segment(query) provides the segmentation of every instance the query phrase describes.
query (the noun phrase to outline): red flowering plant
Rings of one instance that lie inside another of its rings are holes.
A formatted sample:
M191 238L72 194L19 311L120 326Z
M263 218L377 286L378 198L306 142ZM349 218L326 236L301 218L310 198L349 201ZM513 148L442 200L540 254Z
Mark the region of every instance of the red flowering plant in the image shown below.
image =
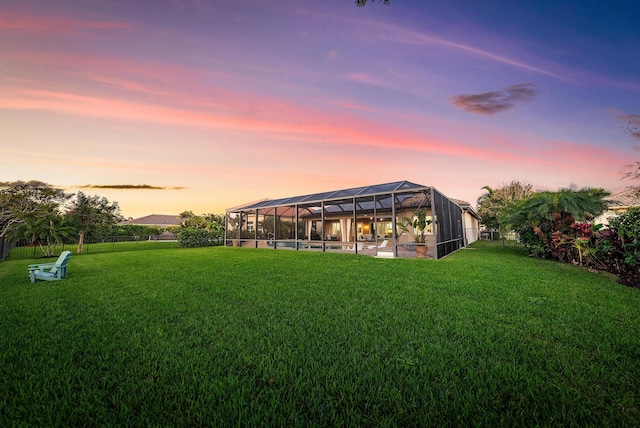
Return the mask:
M577 250L578 254L578 264L583 266L583 261L585 256L589 254L591 250L590 244L593 236L593 224L586 222L574 222L570 227L574 230L577 235L573 242L573 248Z
M572 259L572 248L574 240L574 237L564 233L559 230L557 230L551 233L550 251L553 257L561 261L570 260Z
M589 222L573 222L565 231L557 230L551 233L550 251L553 257L561 261L567 261L581 265L591 265L592 259L593 251L597 244L597 232L603 225L595 225Z

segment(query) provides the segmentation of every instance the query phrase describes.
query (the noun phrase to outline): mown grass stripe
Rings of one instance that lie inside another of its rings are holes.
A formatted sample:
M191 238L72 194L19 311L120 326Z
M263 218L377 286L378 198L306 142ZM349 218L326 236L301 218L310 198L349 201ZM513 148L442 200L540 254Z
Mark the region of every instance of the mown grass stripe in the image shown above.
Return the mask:
M543 425L637 426L640 421L640 319L636 316L640 300L638 290L620 286L609 274L594 274L580 268L528 258L518 249L478 243L475 250L465 250L439 261L379 259L355 255L225 248L179 249L77 256L70 263L68 280L51 283L28 283L25 262L0 262L0 421L4 425L276 425L280 426Z

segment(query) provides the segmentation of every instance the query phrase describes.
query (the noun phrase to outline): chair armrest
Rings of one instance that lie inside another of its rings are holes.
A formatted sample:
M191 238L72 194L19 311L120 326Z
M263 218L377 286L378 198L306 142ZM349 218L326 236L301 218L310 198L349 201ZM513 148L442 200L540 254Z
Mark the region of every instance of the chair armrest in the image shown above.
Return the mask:
M46 264L39 264L29 265L29 270L42 270L50 268L53 268L55 265L55 263L48 263Z

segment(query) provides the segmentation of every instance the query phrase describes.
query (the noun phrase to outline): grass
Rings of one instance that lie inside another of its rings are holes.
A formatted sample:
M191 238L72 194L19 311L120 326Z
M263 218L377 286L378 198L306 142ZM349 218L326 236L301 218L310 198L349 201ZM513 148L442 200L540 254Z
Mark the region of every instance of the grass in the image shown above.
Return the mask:
M345 254L224 248L158 250L74 256L69 263L69 279L53 283L28 283L25 261L0 262L0 425L65 426L71 425L348 426L514 426L519 425L640 426L640 290L620 286L609 274L596 274L568 265L527 258L519 249L479 243L474 250L462 250L442 260L381 259Z

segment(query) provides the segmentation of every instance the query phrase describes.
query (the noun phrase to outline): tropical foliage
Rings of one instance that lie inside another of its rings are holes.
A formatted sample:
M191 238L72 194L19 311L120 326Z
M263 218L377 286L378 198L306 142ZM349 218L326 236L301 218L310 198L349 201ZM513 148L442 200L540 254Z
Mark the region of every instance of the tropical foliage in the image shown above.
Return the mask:
M28 216L23 222L15 223L8 231L7 238L13 240L28 239L28 242L39 247L44 257L52 257L56 252L56 246L76 235L76 229L70 224L66 218L58 213L52 212L42 216Z
M55 247L63 239L75 233L61 213L61 206L73 196L42 182L36 181L23 182L23 180L11 183L5 183L0 190L0 236L11 240L28 239L30 243L40 247L44 256L51 256L55 251Z
M513 179L510 183L495 189L489 186L484 186L485 193L478 198L478 213L482 219L482 224L490 230L498 230L502 235L503 229L503 221L507 211L519 202L529 197L533 194L533 185L521 182Z
M510 207L505 213L502 225L513 229L518 233L523 244L530 254L543 257L562 259L561 255L557 251L558 245L562 246L558 237L563 234L570 234L574 223L591 219L602 213L606 207L604 197L610 194L601 188L585 188L577 190L573 187L568 187L555 192L549 191L538 192Z
M224 237L224 217L217 214L212 214L196 215L191 211L186 211L180 214L182 221L181 226L177 234L177 238L180 246L188 248L212 246L221 244Z
M3 183L0 189L0 237L8 236L13 228L19 227L28 229L33 227L35 223L38 219L60 213L60 207L72 196L48 184L38 181L18 181L9 183Z
M216 245L220 245L222 241L220 237L210 231L191 227L187 227L180 230L177 236L178 243L181 247L188 248L204 247Z
M84 237L113 236L132 236L136 237L161 234L162 230L157 227L117 224L123 219L117 202L112 202L101 196L90 196L83 193L69 194L46 183L38 181L0 183L0 237L13 241L26 241L32 245L40 247L43 256L47 257L55 254L57 244L79 241L77 252L83 252ZM185 212L185 223L195 227L203 228L216 239L223 235L222 217L214 214L196 216L189 212Z
M640 207L635 207L618 216L609 219L609 228L598 233L596 242L592 249L594 262L602 265L609 270L625 276L632 276L635 284L640 286L640 252Z
M599 188L584 188L580 190L568 188L553 192L539 192L513 206L507 213L503 225L514 228L518 233L521 242L530 255L537 257L548 258L609 271L620 275L622 282L629 285L640 286L640 208L634 208L616 217L610 218L608 228L593 223L593 219L604 211L606 204L604 198L609 193Z

